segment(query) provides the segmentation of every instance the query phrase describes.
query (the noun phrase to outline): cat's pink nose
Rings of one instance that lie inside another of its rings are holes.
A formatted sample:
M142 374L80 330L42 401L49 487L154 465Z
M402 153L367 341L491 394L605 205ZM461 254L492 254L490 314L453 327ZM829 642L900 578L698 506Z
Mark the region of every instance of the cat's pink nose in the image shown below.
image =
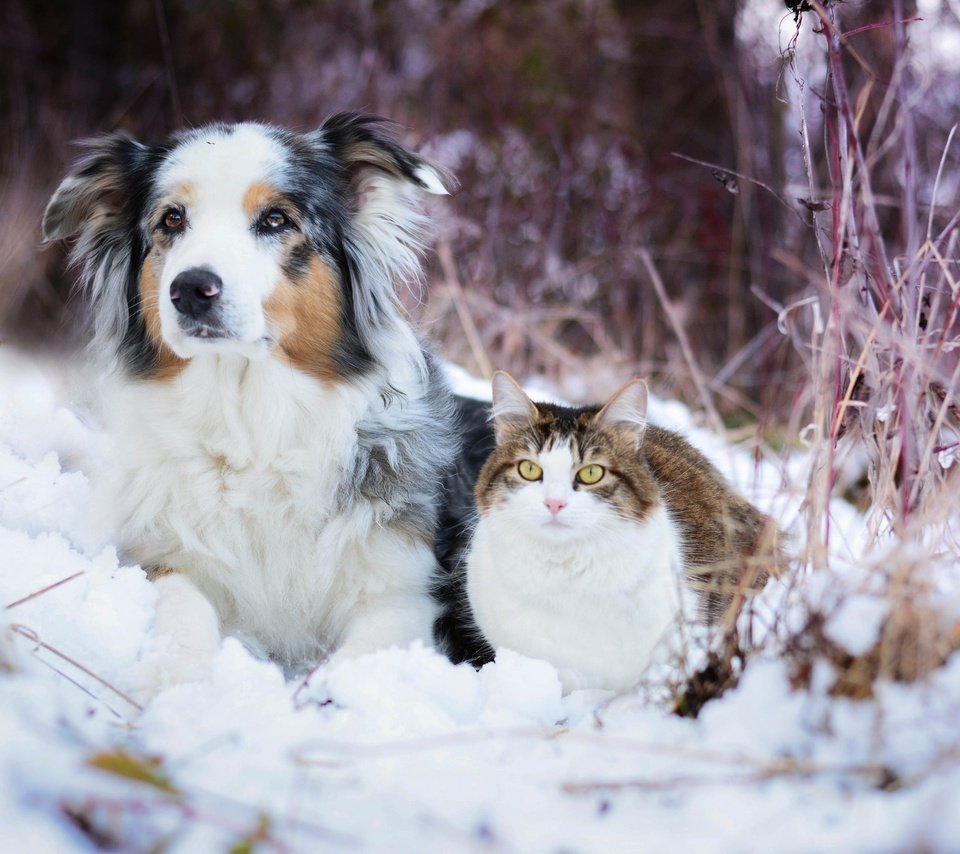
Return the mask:
M567 502L563 499L546 499L545 504L555 519L560 511L566 506Z

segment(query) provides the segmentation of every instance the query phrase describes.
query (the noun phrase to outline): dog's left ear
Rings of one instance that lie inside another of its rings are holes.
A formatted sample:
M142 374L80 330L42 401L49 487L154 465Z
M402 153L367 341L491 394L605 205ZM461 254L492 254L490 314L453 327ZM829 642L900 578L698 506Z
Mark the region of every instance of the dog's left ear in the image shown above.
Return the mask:
M376 331L397 322L399 306L397 294L401 286L416 287L421 280L420 256L425 247L424 232L427 222L420 205L422 193L446 194L456 188L456 182L450 174L405 148L391 135L389 123L376 117L345 113L332 116L310 137L320 160L335 160L345 177L344 196L346 218L341 236L353 313L365 343L372 347Z
M445 195L457 190L457 183L452 174L438 166L430 164L398 143L392 132L393 124L379 117L356 113L339 113L327 119L316 132L337 154L339 159L351 173L358 174L368 170L375 170L408 182L428 193Z

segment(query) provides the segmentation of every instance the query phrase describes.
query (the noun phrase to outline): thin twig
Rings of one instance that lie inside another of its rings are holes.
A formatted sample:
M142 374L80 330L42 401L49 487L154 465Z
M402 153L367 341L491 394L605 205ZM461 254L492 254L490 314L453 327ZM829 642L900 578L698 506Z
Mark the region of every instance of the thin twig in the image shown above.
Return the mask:
M771 761L763 767L720 775L690 774L642 779L572 781L563 785L564 791L574 794L587 794L600 791L618 791L626 789L645 791L660 791L683 786L702 785L755 784L781 777L828 775L865 777L871 780L882 780L887 778L891 772L884 766L871 763L833 766L788 759Z
M26 596L4 606L4 610L10 610L28 602L81 576L86 574L82 570L70 576L64 578Z
M735 170L702 160L677 152L671 152L671 156L733 176L759 187L765 190L772 195L783 205L803 221L803 216L787 198L767 184L755 178L743 174Z
M647 249L642 247L639 252L641 260L650 278L659 300L677 338L706 412L713 428L721 436L724 431L724 424L714 404L706 382L698 366L686 332L669 299L660 276Z
M862 348L856 364L850 373L845 393L835 408L835 416L831 432L831 436L839 436L841 426L846 415L846 410L850 406L857 383L863 373L866 360L877 336L887 310L889 303L883 306Z
M178 127L183 125L183 115L176 78L172 48L164 4L164 0L155 0L155 12L159 36L164 58L164 64L175 122Z
M120 712L77 680L50 662L42 659L37 655L37 659L40 663L65 680L92 699L99 703L118 719L123 721L124 717Z
M445 277L445 283L450 293L453 304L479 371L486 378L491 378L493 374L493 368L484 348L475 323L466 306L462 289L453 259L449 244L444 241L439 244L436 251Z
M52 646L44 642L34 630L26 626L18 624L12 624L9 629L33 643L35 647L47 651L76 668L128 703L138 711L143 711L143 707L128 695L74 659Z
M955 123L951 128L945 145L942 152L937 171L934 183L930 204L926 234L928 242L931 238L934 214L936 209L936 200L947 156L949 150L954 136L959 125Z
M840 31L825 10L824 6L817 0L808 0L809 4L817 14L826 32L836 38L838 45L843 47L854 59L869 78L876 78L875 74L869 65L849 43L845 34ZM830 5L833 0L826 0L826 5Z
M925 20L920 17L913 17L900 20L883 22L864 25L843 33L842 38L846 40L855 35L870 31L898 26L900 25L921 22Z

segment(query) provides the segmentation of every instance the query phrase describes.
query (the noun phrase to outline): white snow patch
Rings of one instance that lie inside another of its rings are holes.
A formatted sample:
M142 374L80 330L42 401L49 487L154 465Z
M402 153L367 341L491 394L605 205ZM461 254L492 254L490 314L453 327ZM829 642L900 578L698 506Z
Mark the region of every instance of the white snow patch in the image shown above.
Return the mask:
M89 488L83 471L65 470L63 454L80 460L97 438L70 415L50 380L5 357L0 360L0 608L76 574L76 578L0 613L0 850L83 851L94 845L66 815L78 815L127 851L164 844L173 852L220 852L259 831L285 850L639 850L951 850L960 836L956 721L960 719L960 656L919 685L878 684L874 701L857 703L829 697L830 665L815 665L808 690L794 690L789 668L772 653L751 660L738 687L706 706L697 721L677 718L642 696L576 692L564 698L553 667L504 650L482 671L454 665L420 643L316 670L306 682L286 681L281 671L228 637L214 660L210 679L164 690L141 714L115 691L149 644L156 596L139 567L121 566L114 551L89 533ZM867 523L854 509L835 501L830 506L834 572L809 574L790 584L770 585L761 598L763 620L801 620L793 599L831 604L828 635L853 653L870 645L883 612L859 569ZM801 453L779 462L732 446L698 427L689 412L675 403L651 400L651 418L683 432L723 468L739 487L789 526L802 500L783 485L804 482L810 461ZM89 767L90 758L120 751L149 764L177 793ZM942 601L957 603L960 580L955 555L938 574ZM488 386L450 369L457 391L486 397ZM903 784L895 793L878 788L893 779Z
M825 635L852 655L857 656L867 652L878 640L882 622L889 610L889 603L878 597L852 594L844 597L838 608L831 616L825 627Z

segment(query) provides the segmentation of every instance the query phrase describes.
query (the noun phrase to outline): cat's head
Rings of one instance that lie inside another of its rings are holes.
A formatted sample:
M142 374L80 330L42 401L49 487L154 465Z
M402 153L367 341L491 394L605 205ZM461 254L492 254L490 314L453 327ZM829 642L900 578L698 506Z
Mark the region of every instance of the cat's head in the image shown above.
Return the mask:
M639 378L627 383L602 407L573 408L532 401L509 375L499 371L493 379L493 419L497 445L478 477L476 492L478 510L483 519L503 514L530 535L547 541L566 542L597 536L624 521L643 523L660 502L659 488L640 452L646 427L647 387Z

